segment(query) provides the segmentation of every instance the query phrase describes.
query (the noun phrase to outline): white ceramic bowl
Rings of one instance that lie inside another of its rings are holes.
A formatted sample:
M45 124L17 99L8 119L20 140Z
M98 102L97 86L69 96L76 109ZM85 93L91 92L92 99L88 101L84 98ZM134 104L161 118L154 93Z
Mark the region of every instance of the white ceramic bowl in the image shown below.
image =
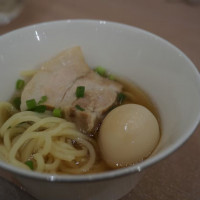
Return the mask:
M15 81L19 78L20 71L29 69L33 69L37 65L55 55L64 49L77 45L81 46L86 59L90 66L102 65L112 72L135 82L149 94L157 106L162 120L162 136L158 147L152 156L143 162L130 167L103 173L91 175L53 175L36 173L22 170L9 165L0 161L0 169L8 173L30 193L38 199L59 200L69 199L84 200L112 200L120 198L131 190L137 182L143 170L147 167L159 161L174 151L184 143L192 133L198 124L200 119L200 79L198 71L190 60L178 49L170 43L159 37L143 30L122 24L103 21L81 20L66 20L35 25L20 29L9 33L0 37L0 101L8 100L14 92Z

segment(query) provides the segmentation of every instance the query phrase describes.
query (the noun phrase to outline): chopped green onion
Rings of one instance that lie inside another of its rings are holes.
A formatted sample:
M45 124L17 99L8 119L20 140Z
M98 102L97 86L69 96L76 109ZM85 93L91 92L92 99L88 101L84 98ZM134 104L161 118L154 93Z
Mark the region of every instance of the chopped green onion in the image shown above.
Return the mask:
M19 110L20 108L21 102L21 98L20 97L16 97L15 99L14 97L13 103L14 107Z
M47 96L42 96L38 103L39 104L41 104L47 101Z
M108 74L108 79L111 80L115 80L115 75L114 77L111 73L109 76Z
M101 76L105 77L106 75L106 69L100 66L98 66L93 70Z
M19 90L23 89L25 84L24 80L19 79L18 81L17 79L16 85L16 89Z
M76 89L76 96L77 98L84 97L85 90L85 86L78 86Z
M56 107L53 111L53 116L58 117L62 118L60 117L62 117L62 113L61 109L57 108Z
M122 104L126 97L125 94L121 93L119 93L117 97L117 100L119 104Z
M36 99L31 99L26 101L27 109L29 110L33 110L37 105L36 101L34 100Z
M27 109L27 110L34 111L40 113L44 113L46 110L47 109L45 105L40 105L39 103L37 104L35 99L31 99L26 101ZM46 101L47 97L45 96L43 96L39 102L43 102Z
M110 80L115 80L116 79L114 75L108 73L105 68L101 67L102 66L98 66L93 70L101 76L109 79Z
M77 104L75 107L79 110L82 111L86 110L85 109L81 107L81 106Z
M27 165L32 171L33 169L33 161L29 160L24 163Z
M46 106L44 105L39 105L34 108L32 110L39 113L44 113L46 110Z

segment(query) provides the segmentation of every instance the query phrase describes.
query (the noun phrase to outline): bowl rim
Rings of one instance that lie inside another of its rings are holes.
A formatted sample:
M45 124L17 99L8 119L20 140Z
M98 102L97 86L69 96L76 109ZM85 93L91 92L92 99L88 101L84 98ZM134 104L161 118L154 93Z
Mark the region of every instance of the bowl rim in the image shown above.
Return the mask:
M140 172L144 169L148 167L165 158L184 144L187 140L194 132L198 125L200 121L200 112L196 119L192 124L186 134L182 137L174 144L170 146L164 151L139 163L132 166L100 173L80 175L72 175L64 174L60 175L56 174L49 174L37 172L30 171L18 168L2 161L0 161L0 167L4 170L21 176L39 180L55 182L88 182L101 181L107 179L112 179L131 174L131 173ZM200 77L199 73L197 69L193 63L181 50L171 43L163 38L155 34L140 28L130 25L117 22L103 20L89 19L69 19L65 20L59 20L39 23L27 26L11 31L0 36L0 42L5 39L11 37L16 34L28 30L37 29L37 27L46 26L53 26L56 24L63 24L63 25L71 23L76 24L82 23L93 24L97 25L98 24L109 26L114 26L121 29L125 29L129 31L135 31L140 32L147 35L152 38L156 39L169 46L175 50L186 59L190 66L189 66L193 71L199 82L199 88L200 86Z

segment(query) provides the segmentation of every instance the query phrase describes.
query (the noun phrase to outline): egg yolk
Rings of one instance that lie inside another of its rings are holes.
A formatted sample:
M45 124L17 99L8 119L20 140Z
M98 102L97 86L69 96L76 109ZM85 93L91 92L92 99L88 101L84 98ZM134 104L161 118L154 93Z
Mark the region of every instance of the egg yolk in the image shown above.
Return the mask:
M152 153L158 143L160 137L159 128L158 122L154 115L145 107L137 104L125 104L114 109L107 115L103 121L101 126L100 131L98 138L98 142L104 161L112 168L124 167L140 162Z

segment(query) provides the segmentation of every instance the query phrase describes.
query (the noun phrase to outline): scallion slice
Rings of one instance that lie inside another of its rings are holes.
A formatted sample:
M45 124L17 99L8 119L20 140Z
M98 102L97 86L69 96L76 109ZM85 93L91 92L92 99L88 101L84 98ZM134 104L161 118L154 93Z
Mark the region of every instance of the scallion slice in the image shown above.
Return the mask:
M108 77L109 80L115 80L115 76L111 74L109 74Z
M33 110L37 105L36 100L35 99L31 99L26 101L27 109L29 110Z
M85 111L85 109L81 107L81 106L77 104L75 107L77 107L75 108L81 111Z
M122 104L126 97L125 94L121 93L119 93L117 97L117 102L120 104Z
M58 117L60 117L61 119L62 115L62 110L58 108L55 108L53 111L53 116Z
M76 89L76 97L79 98L84 97L85 90L85 86L78 86Z
M32 110L39 113L44 113L46 110L46 106L44 105L39 105L34 108Z
M21 98L19 97L15 97L13 101L13 104L15 108L19 110L20 108L21 102Z
M32 170L34 169L33 165L33 161L29 160L24 163Z
M107 72L106 73L106 69L100 66L98 66L93 70L101 76L105 77Z
M22 90L23 89L25 84L24 80L19 79L18 81L17 79L16 86L17 91L18 90Z
M47 101L47 96L42 96L38 103L38 105L43 103Z

